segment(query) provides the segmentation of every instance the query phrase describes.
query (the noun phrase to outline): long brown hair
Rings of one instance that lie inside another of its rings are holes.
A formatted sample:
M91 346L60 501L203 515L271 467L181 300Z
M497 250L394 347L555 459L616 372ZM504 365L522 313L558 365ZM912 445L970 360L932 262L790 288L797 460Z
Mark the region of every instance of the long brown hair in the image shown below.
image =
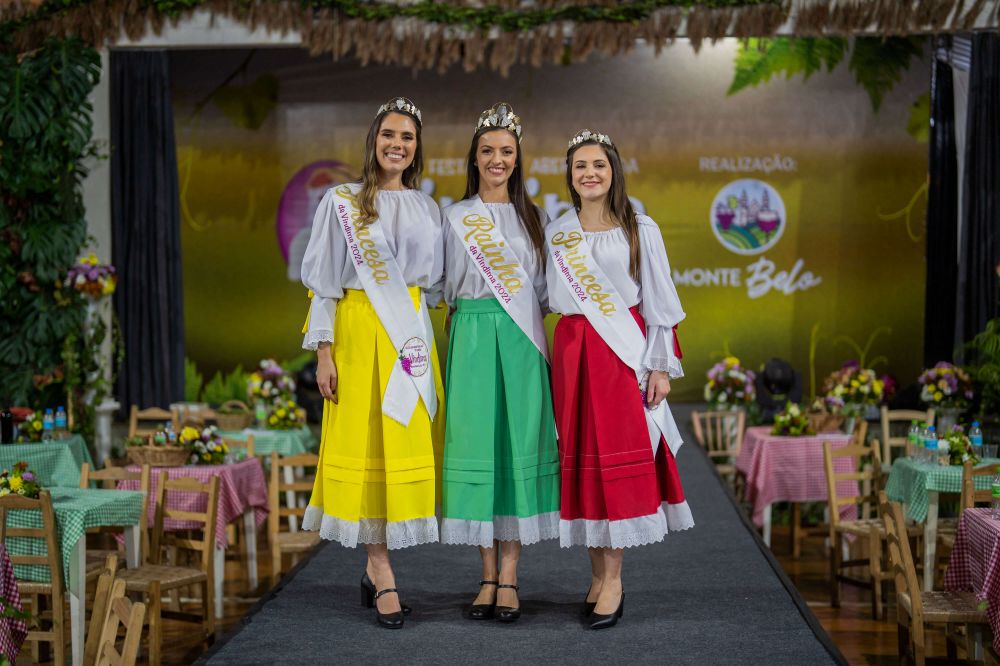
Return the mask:
M421 120L414 115L404 110L393 108L378 113L373 120L366 138L362 175L360 181L362 185L358 198L360 216L357 223L363 227L375 221L379 215L375 202L381 168L378 163L376 152L376 141L384 118L391 113L397 113L410 118L414 121L416 129L416 148L411 164L402 173L402 184L409 189L415 189L419 187L423 166L423 149L421 137Z
M538 208L533 204L528 194L524 183L522 154L520 143L515 134L511 132L517 146L515 166L507 181L507 189L510 200L514 206L523 228L533 245L539 258L540 263L544 268L544 230ZM489 131L510 131L495 127L483 127L474 134L467 157L467 185L463 200L477 196L480 183L480 175L476 160L479 139Z
M579 195L573 186L572 177L573 154L583 145L597 145L603 150L611 167L612 175L612 183L605 201L605 210L609 215L623 230L630 248L629 273L634 280L640 281L640 242L636 214L627 194L623 164L616 147L593 139L587 139L570 147L567 152L566 163L566 182L575 210L579 213L582 203Z

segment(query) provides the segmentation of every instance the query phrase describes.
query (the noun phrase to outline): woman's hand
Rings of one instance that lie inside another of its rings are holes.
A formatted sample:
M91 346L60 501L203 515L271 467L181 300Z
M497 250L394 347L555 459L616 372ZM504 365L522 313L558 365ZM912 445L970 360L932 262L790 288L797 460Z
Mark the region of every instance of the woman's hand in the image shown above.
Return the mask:
M653 409L657 408L670 392L671 388L668 374L663 371L652 371L649 376L646 393L648 406Z
M338 397L337 393L338 385L338 376L332 349L330 343L320 343L317 350L317 357L318 361L317 370L317 384L320 392L324 398L338 404Z

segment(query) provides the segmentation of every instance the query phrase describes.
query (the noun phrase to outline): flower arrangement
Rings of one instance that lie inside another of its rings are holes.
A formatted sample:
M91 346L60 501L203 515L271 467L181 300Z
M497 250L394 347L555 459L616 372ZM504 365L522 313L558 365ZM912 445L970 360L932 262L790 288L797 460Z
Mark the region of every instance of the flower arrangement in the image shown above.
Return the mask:
M14 465L12 470L4 470L0 475L0 497L14 494L33 499L38 498L41 487L36 477L28 468L28 463L20 461Z
M44 428L42 412L36 411L29 414L23 422L18 425L19 433L16 440L20 443L25 442L41 442Z
M194 464L223 464L230 449L219 434L217 428L210 426L200 430L191 426L185 426L180 433L179 441L189 452L189 463Z
M815 434L810 425L809 420L798 405L791 402L787 402L784 410L776 415L774 419L774 426L772 430L772 435L781 436L802 436Z
M878 405L885 396L885 381L877 376L874 370L861 367L857 361L848 361L838 370L832 373L824 380L823 389L826 396L840 398L844 403L844 407L849 411L863 405Z
M932 368L925 370L917 380L921 387L920 399L927 405L942 408L967 408L974 395L972 382L968 373L963 369L947 362L939 362Z
M95 300L114 293L117 281L116 269L111 264L100 264L95 254L91 252L88 256L81 258L67 273L67 283L83 294Z
M979 463L979 459L969 438L965 433L961 425L955 425L947 434L944 439L949 443L949 465L963 465L966 461L971 460L974 465Z
M755 374L751 371L742 367L738 358L733 356L729 356L714 365L707 373L707 382L704 389L704 397L712 409L743 405L753 402L755 398Z
M295 380L273 359L263 359L259 365L259 369L251 374L247 381L249 397L255 401L263 400L268 403L277 398L288 400L293 398L296 388Z
M293 400L286 400L279 398L274 401L267 419L267 428L274 430L286 430L299 428L303 425L304 421L297 405Z

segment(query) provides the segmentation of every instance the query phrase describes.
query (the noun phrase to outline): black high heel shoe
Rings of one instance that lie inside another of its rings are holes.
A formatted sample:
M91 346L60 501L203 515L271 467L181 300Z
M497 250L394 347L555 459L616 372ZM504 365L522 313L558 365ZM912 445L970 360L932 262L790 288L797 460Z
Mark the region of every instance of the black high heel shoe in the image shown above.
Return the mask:
M518 620L521 615L521 611L520 607L496 606L495 610L496 618L498 621L510 623ZM516 593L519 589L518 585L505 584L501 584L496 587L500 588L513 589Z
M582 617L586 617L590 615L593 611L596 606L596 601L594 602L587 601L591 590L588 590L587 594L582 605L581 612Z
M493 618L496 607L495 597L493 603L489 604L473 604L470 608L468 615L469 619L478 620L487 620ZM486 580L482 580L479 584L481 588L484 585L498 585L498 581Z
M601 629L613 627L623 615L624 595L623 590L617 610L613 613L608 615L603 615L594 613L590 616L592 620L589 625L589 629Z
M374 607L374 601L376 597L376 592L375 585L365 571L361 580L361 591L362 606L369 608ZM401 602L401 607L403 615L410 615L412 609L407 605Z

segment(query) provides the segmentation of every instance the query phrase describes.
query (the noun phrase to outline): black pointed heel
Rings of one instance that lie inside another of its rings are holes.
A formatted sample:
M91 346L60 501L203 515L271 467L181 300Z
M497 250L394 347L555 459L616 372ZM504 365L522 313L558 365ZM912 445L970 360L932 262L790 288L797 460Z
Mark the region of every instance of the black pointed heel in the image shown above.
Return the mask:
M624 592L623 590L617 610L613 613L608 615L603 615L594 613L590 616L592 620L589 625L589 629L601 629L613 627L623 615L624 597Z
M587 601L587 599L590 595L591 590L589 589L584 599L581 610L581 616L586 617L590 615L593 611L596 606L596 601L594 602Z
M493 618L496 606L495 598L492 604L475 604L471 605L468 615L469 619L476 620L487 620ZM481 588L484 585L498 585L498 581L486 580L482 580L479 584Z
M366 572L362 575L361 584L361 606L368 608L373 608L376 596L376 592L374 584ZM412 609L407 605L401 602L401 607L403 615L410 615Z
M403 627L404 621L404 615L403 611L399 611L385 614L381 613L376 606L375 609L377 622L381 627L389 629L399 629ZM398 595L396 588L387 588L380 591L375 594L373 602L385 594L394 593Z
M513 622L519 619L521 615L521 611L520 607L496 606L495 610L496 618L499 621L508 623ZM505 584L498 585L498 589L502 588L513 589L516 593L519 589L518 585Z

